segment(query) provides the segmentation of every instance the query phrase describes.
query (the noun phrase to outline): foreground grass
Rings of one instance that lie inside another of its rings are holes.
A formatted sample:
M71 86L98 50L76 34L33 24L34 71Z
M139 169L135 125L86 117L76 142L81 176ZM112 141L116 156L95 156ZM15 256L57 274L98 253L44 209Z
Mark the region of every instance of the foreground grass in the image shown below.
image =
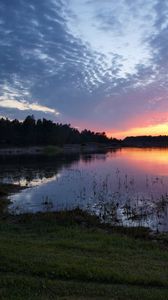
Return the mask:
M53 213L33 215L26 215L15 217L7 216L0 219L0 299L4 300L37 299L68 299L78 300L88 299L139 300L145 299L158 300L168 300L168 253L165 245L160 245L159 243L134 237L127 232L109 232L105 227L104 229L97 226L97 220L78 211L70 213Z

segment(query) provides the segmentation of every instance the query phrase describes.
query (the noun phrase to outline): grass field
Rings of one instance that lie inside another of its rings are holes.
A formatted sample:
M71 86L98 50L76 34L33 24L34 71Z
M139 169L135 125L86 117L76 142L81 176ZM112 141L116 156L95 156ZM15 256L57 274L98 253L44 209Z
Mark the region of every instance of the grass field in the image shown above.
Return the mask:
M160 244L159 242L146 239L146 235L143 234L143 238L135 238L135 231L133 236L133 231L121 232L110 231L99 227L96 220L80 212L76 213L54 213L31 215L25 215L16 217L8 216L1 218L0 223L0 299L5 300L36 299L40 300L59 299L81 300L86 299L109 299L118 300L135 299L168 300L168 253L166 243Z

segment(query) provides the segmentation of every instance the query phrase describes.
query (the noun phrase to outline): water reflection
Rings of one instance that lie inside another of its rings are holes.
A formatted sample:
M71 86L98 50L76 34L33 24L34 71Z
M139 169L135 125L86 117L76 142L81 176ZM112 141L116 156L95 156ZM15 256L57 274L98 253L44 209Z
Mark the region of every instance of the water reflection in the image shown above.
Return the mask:
M58 159L54 159L54 161L50 159L42 161L43 160L35 160L30 158L28 159L20 159L16 162L12 160L11 162L5 161L1 161L0 164L1 168L0 169L0 182L4 183L8 183L19 184L24 187L31 187L47 183L51 181L56 180L60 176L62 168L67 168L73 164L74 162L79 160L79 154L74 156L62 156Z
M109 221L116 224L132 226L142 225L151 227L153 229L164 231L168 229L168 149L130 149L126 148L106 153L81 155L82 156L60 158L52 161L31 163L27 162L20 164L4 164L1 169L0 179L4 182L12 182L31 187L15 195L10 196L12 203L9 208L10 212L14 213L33 212L51 210L71 209L78 206L97 214L105 222Z

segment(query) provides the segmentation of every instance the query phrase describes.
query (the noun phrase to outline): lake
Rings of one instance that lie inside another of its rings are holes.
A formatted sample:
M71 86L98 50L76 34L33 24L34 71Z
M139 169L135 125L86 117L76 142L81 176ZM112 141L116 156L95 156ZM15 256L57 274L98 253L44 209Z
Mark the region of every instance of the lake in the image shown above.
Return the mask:
M17 214L30 212L49 211L57 211L79 207L87 210L99 216L103 222L110 222L115 225L134 226L143 225L155 230L164 231L168 231L168 149L121 148L106 153L88 154L55 158L48 161L24 161L12 163L4 163L1 165L0 178L0 182L19 184L27 188L16 194L10 196L11 203L8 208L11 213Z

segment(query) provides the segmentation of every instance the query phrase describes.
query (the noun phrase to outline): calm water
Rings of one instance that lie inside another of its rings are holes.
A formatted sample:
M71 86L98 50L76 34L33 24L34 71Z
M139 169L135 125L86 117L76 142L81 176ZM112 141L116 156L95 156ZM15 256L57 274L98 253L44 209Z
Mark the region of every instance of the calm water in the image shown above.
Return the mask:
M100 216L103 222L109 221L115 224L132 226L141 225L148 226L155 230L164 231L168 230L168 149L132 149L127 148L103 154L95 154L64 158L50 162L39 162L34 163L26 162L17 164L1 165L0 180L4 182L10 182L29 187L18 193L10 197L11 203L8 210L13 213L38 212L38 211L71 209L78 206L88 210Z

